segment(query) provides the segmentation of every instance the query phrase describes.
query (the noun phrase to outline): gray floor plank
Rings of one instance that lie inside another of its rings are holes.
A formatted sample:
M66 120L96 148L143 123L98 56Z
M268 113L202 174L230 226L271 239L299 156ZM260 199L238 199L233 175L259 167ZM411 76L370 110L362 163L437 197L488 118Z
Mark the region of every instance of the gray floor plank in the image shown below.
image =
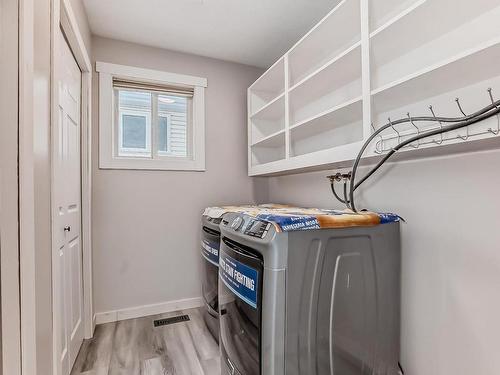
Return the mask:
M75 363L72 375L220 375L219 349L216 343L205 326L200 309L190 309L182 311L100 325L96 329L94 338L85 341ZM190 317L190 321L158 327L153 327L153 320L175 316L187 313Z
M220 375L221 373L220 357L216 357L218 358L206 359L208 360L202 360L201 363L204 373L204 375Z
M84 373L86 374L91 371L96 371L100 375L103 368L108 369L112 351L114 335L116 326L115 322L96 326L93 339L85 340L75 363L72 374L77 374Z
M193 324L190 324L187 326L193 342L194 342L197 353L200 360L207 360L219 357L219 349L217 344L205 325L201 311L195 310L188 313ZM185 310L183 313L188 314Z
M162 358L158 357L157 358L153 358L145 360L141 362L141 375L175 375L175 369L171 368L165 368Z

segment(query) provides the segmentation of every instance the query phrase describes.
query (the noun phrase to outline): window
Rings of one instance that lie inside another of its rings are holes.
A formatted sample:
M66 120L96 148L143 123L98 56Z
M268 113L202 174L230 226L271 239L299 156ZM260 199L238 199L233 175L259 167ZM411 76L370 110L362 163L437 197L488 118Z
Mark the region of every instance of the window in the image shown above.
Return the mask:
M118 156L136 156L151 157L151 111L152 107L151 103L152 95L147 92L116 90L115 104L118 111L118 143Z
M202 170L205 162L204 151L204 89L207 80L200 78L103 63L96 63L99 74L99 122L99 168L120 169Z
M146 88L141 89L131 88L122 82L113 84L115 93L114 98L115 111L118 115L115 121L117 128L116 133L118 137L116 155L120 157L128 157L159 158L169 157L186 158L189 153L189 141L188 137L189 129L190 113L189 109L192 105L192 92L188 91L183 95L166 91L160 92L151 91Z

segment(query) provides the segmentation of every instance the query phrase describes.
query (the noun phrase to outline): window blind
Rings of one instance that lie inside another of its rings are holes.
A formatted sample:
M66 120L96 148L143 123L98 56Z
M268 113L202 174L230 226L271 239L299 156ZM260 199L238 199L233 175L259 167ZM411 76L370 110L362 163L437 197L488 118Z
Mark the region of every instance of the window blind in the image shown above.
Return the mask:
M192 98L194 95L194 87L183 87L179 86L165 85L150 83L138 82L113 78L113 86L115 89L119 89L138 90L154 92L162 94L167 94L188 97Z

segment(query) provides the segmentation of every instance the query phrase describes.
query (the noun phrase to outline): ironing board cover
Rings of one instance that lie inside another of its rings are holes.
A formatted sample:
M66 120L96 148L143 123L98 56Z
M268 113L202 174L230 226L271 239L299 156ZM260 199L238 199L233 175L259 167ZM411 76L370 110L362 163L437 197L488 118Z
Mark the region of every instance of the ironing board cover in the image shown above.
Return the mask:
M350 210L342 210L311 208L303 208L277 204L267 204L256 206L236 206L210 207L205 210L204 215L217 218L228 212L244 213L257 219L267 221L273 224L277 231L281 231L285 232L290 231L353 227L366 226L373 226L395 222L399 222L401 219L398 215L390 213L361 212L356 213Z
M281 208L290 207L286 205L280 204L274 204L270 203L268 204L255 205L223 206L217 207L217 206L205 208L203 215L213 218L219 218L225 214L230 212L235 213L243 213L254 212L258 210L272 210Z

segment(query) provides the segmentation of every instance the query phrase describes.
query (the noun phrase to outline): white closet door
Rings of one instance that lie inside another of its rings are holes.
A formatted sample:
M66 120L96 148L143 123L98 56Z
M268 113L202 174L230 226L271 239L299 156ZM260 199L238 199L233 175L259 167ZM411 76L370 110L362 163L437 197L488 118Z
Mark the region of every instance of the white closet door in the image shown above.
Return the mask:
M55 321L55 338L58 342L57 349L58 373L62 375L69 375L83 340L83 292L82 269L81 228L81 163L80 140L81 98L81 84L82 74L62 33L60 33L59 44L59 54L56 69L59 87L59 119L54 135L54 180L53 189L54 219L55 249L54 292L57 319Z

